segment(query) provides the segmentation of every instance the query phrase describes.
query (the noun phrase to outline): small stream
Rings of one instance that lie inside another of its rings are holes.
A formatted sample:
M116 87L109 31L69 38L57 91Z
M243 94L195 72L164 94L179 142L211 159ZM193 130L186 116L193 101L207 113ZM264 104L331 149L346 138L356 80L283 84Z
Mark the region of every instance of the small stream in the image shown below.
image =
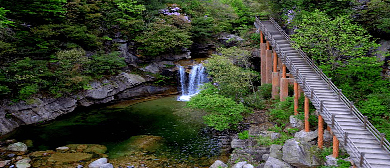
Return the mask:
M185 163L186 165L204 167L210 166L216 157L220 156L220 149L218 145L218 140L210 133L206 129L202 119L202 112L198 112L185 108L185 102L177 101L177 96L172 96L125 106L123 101L117 106L113 105L108 107L92 108L80 108L68 115L63 116L52 122L44 124L32 126L24 126L15 131L11 137L19 141L32 140L33 146L29 150L45 150L49 149L53 150L57 147L69 144L101 144L107 146L108 150L108 156L113 159L117 158L126 157L133 154L137 150L134 143L143 143L139 137L158 137L156 143L159 143L156 148L152 150L142 148L143 154L152 155L157 158L162 157L167 159L166 164L171 165L178 163ZM133 104L130 100L128 103Z

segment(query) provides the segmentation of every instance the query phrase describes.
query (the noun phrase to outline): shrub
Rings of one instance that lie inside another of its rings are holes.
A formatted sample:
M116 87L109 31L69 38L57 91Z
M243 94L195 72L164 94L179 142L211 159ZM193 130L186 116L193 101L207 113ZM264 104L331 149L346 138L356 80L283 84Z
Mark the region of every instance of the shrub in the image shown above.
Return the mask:
M99 53L95 55L92 56L92 60L90 61L87 69L85 73L94 77L98 76L107 75L113 75L117 73L123 68L126 66L126 62L125 64L124 59L125 58L119 57L119 52L111 52L113 53L105 54Z
M244 140L245 139L249 139L249 132L250 131L246 130L240 133L238 133L238 138Z
M205 110L208 114L203 117L207 125L212 127L220 131L231 128L235 128L239 122L243 121L243 114L250 112L248 108L241 103L236 103L233 99L224 97L224 96L218 94L218 90L213 86L209 84L210 85L206 85L206 89L202 91L188 102L187 105L192 108L196 108Z
M156 56L160 54L171 52L172 53L177 53L181 52L183 48L187 48L192 44L191 37L188 31L184 29L180 29L175 26L162 23L152 23L148 30L136 37L136 41L142 45L138 48L142 50L142 54L146 56Z

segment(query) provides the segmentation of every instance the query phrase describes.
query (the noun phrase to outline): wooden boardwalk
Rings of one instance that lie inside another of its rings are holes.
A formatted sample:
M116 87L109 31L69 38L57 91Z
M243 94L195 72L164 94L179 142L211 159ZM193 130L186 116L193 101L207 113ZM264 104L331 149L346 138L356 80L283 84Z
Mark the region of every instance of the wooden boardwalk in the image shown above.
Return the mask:
M266 39L279 56L297 82L303 90L305 94L311 101L321 116L323 116L325 122L330 126L332 131L340 142L340 145L344 147L357 167L390 168L390 152L389 142L375 128L342 93L322 72L302 51L296 49L291 46L291 41L287 34L283 31L275 21L272 19L264 21L257 20L255 23L256 27L262 31Z

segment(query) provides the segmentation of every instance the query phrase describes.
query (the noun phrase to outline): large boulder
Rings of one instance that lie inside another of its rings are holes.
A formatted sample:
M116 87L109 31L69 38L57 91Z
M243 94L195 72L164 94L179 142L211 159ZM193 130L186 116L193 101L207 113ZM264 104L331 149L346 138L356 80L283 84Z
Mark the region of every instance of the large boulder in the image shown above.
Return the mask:
M297 141L309 142L317 138L318 136L318 130L306 132L303 130L300 131L294 134L296 135L294 136Z
M219 160L217 160L208 168L227 168L228 166L226 164Z
M280 145L272 144L270 148L270 152L269 157L273 157L274 158L279 159L281 160L283 155L282 148L282 146Z
M290 165L278 159L271 157L269 157L264 166L264 168L293 168Z
M297 141L294 139L290 139L285 142L285 143L283 147L283 157L282 157L284 161L294 166L299 167L308 167L319 166L320 164L318 157L316 156L315 155L317 148L313 146L307 142L301 142Z
M107 164L107 158L101 158L99 159L98 159L94 161L87 166L90 168L101 168L103 166Z
M17 143L10 144L7 148L7 150L15 152L26 152L28 147L27 146L27 145L21 142L17 142Z

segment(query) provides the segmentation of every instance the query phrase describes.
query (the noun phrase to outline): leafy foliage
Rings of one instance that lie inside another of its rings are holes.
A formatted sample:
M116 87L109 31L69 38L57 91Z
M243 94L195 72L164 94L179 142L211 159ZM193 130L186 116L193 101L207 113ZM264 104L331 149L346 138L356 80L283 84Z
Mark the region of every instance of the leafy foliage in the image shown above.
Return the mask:
M234 62L240 65L245 66L249 62L247 62L249 55L248 51L243 50L236 48L230 48L228 49L220 49L221 55L212 55L212 56L205 65L207 69L209 74L212 78L213 82L217 83L220 90L220 94L229 97L233 98L237 100L242 97L254 90L252 86L254 81L255 73L249 70L240 68L232 63Z
M190 107L195 108L202 109L209 113L209 114L203 117L207 125L221 131L226 129L233 128L241 121L243 120L242 114L249 113L249 109L241 103L236 103L233 99L225 97L217 93L219 93L217 88L209 84L207 85L205 90L201 91L201 93L192 98L187 104Z
M249 139L249 132L250 131L246 130L240 133L238 133L238 138L244 140L245 139Z
M141 47L143 55L150 56L154 56L168 52L175 53L181 52L183 48L189 47L193 43L191 42L189 32L184 29L181 29L175 26L161 23L153 23L148 30L141 35L136 38L137 42L141 43L142 47Z
M292 35L292 40L295 41L296 47L299 47L313 59L321 64L332 64L332 70L334 70L339 61L347 60L351 58L355 58L365 56L368 52L370 50L378 47L378 45L370 40L371 36L362 27L352 23L352 20L347 16L340 16L334 19L331 18L324 13L317 10L313 12L302 12L301 18L294 21L293 25L297 27L296 34Z

